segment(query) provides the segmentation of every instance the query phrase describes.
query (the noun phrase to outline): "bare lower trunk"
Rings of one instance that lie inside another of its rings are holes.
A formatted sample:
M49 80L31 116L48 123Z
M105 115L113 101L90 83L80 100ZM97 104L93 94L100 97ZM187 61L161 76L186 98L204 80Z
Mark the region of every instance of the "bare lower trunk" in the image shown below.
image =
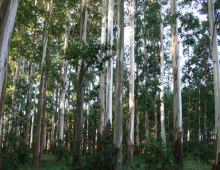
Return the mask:
M7 83L8 63L9 58L9 54L11 39L12 34L14 26L15 19L19 2L19 0L3 0L1 5L0 8L0 18L1 16L0 25L0 71L1 69L0 74L0 145L1 147L2 135L2 124L4 112L5 95ZM0 159L1 161L1 157Z
M173 126L174 132L174 147L175 159L176 163L180 169L183 169L183 154L182 135L182 109L181 92L180 73L180 62L178 44L178 27L176 15L177 13L177 7L176 0L170 0L171 4L171 17L176 18L172 24L171 22L171 28L172 48L172 53L173 73L173 95L174 111L173 109L174 115L174 128Z
M40 155L39 162L42 163L43 161L44 150L45 144L45 135L46 119L46 109L47 105L46 107L47 99L46 101L47 96L46 92L47 90L48 74L48 72L46 72L46 74L44 86L44 95L43 110L43 115L41 130L41 135L40 150ZM47 64L49 63L49 59L47 59Z
M219 64L218 49L217 34L215 22L214 7L213 2L212 0L208 0L208 12L210 31L210 37L212 49L213 70L214 82L214 88L215 106L215 139L216 143L215 152L215 162L217 168L218 164L218 163L220 159L220 118L219 120L220 114L220 81Z
M117 8L118 20L117 45L117 49L116 68L116 76L115 95L115 103L114 130L114 142L115 146L119 149L116 155L115 166L115 170L122 170L122 138L123 130L122 126L123 122L123 89L124 69L124 0L117 0Z
M130 15L130 68L129 87L129 109L128 128L128 139L127 144L128 156L129 156L128 161L131 165L133 161L134 139L134 110L135 106L134 97L134 1L132 0L130 2L130 7L129 11Z
M74 161L77 165L80 164L81 164L81 159L79 155L81 150L82 140L83 134L82 136L83 130L83 121L84 103L85 85L85 61L82 59L80 59L78 63L78 75L77 94L77 107L75 117L75 125L74 130L75 144L76 152L75 150L76 157L75 155ZM82 0L82 2L81 7L82 5L81 11L80 30L80 39L82 39L85 43L86 41L86 37L87 19L87 0Z

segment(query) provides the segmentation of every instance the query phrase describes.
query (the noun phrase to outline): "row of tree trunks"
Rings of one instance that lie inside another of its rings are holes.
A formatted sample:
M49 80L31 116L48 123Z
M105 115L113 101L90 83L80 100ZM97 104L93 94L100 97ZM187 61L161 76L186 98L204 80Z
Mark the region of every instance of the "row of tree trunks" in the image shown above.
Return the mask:
M38 165L39 156L40 138L41 126L41 122L43 103L43 99L44 81L44 66L46 55L47 50L48 34L49 19L47 16L47 19L45 14L45 23L43 45L42 59L41 68L41 78L39 92L38 109L37 117L37 121L35 127L35 132L34 149L33 162L32 166L35 167L39 166ZM47 2L47 12L49 12L50 6L49 2L48 4Z

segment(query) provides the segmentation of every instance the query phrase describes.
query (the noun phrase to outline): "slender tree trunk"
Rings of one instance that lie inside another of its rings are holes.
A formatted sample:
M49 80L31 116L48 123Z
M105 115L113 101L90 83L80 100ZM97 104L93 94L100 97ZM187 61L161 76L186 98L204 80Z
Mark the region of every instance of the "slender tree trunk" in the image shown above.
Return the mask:
M46 105L47 101L47 93L46 95L47 88L48 76L48 72L47 70L44 84L44 95L43 110L43 117L41 125L41 135L40 150L40 155L39 162L42 163L43 161L44 150L45 144L45 136L46 120L46 111L47 103ZM49 62L49 58L47 58L47 63L46 63L48 66Z
M104 124L105 106L105 74L105 66L103 62L103 68L101 72L100 70L100 87L99 96L100 100L99 115L99 136L101 139L102 140L104 136ZM106 41L106 0L102 0L102 21L101 38L101 44L104 45L105 45ZM103 53L102 56L103 59L105 57L105 53Z
M39 92L38 108L37 119L35 131L34 149L33 159L33 163L32 165L33 167L37 167L38 165L39 154L39 150L40 146L39 147L40 142L40 138L41 120L42 113L43 97L43 93L44 75L44 65L46 54L47 46L48 36L48 32L49 18L46 18L45 27L44 38L43 43L43 47L41 71L41 78ZM49 11L49 8L50 6L48 2L47 7L47 11Z
M83 129L83 122L84 102L85 84L85 63L84 59L80 59L78 63L78 75L77 94L77 108L75 116L75 130L74 128L75 134L74 132L75 142L76 154L74 162L77 164L81 164L81 159L79 155L79 154L81 150L82 141L83 135L82 137ZM82 0L81 3L81 10L80 29L80 39L81 39L85 42L86 42L86 38L87 20L87 0Z
M127 143L128 161L131 165L133 161L134 139L134 110L135 106L134 95L134 5L135 5L133 0L131 0L129 4L130 6L129 10L130 16L130 68L129 87L129 107L128 126L128 138Z
M22 56L20 53L18 55L16 67L16 71L13 84L12 101L12 107L10 116L9 125L9 132L11 133L15 133L15 130L17 126L15 124L17 123L16 118L16 117L18 113L18 106L17 102L18 103L17 99L18 91L17 87L19 80L19 75L21 66Z
M3 0L1 5L0 8L0 19L1 17L0 24L0 71L0 120L0 146L3 146L2 145L2 125L4 117L4 109L5 97L7 82L8 65L9 55L10 46L11 42L11 38L14 26L15 19L19 2L19 0ZM1 162L1 156L0 158L0 164ZM0 153L1 151L1 147L0 148Z
M26 112L27 117L26 122L26 133L25 142L28 146L29 144L29 131L30 121L29 123L30 119L31 106L31 102L32 86L32 72L33 56L33 48L31 45L31 54L29 62L29 68L28 83L28 92L27 97ZM32 46L34 42L35 33L34 29L32 32L32 37L31 42Z
M171 6L171 18L174 18L172 23L171 24L171 28L172 48L172 53L173 73L173 91L174 115L174 141L174 146L175 160L180 169L183 169L183 154L182 135L182 109L181 92L180 73L180 61L179 57L178 40L178 27L176 15L177 13L177 7L176 0L170 0Z
M123 120L123 89L124 69L124 0L117 0L117 12L118 20L117 45L117 49L116 68L116 76L115 95L115 107L114 126L114 142L115 146L119 149L116 155L115 166L115 170L122 170L122 140L123 126L122 128Z
M144 52L145 58L144 56L145 60L145 79L146 91L148 91L147 83L148 81L148 70L147 72L148 65L147 67L148 63L147 49L146 36L146 27L145 18L144 20L144 33L145 31L144 38ZM146 109L145 111L145 128L146 142L147 144L150 140L149 125L149 113ZM145 12L144 10L143 17L144 19L145 17ZM147 100L146 103L147 105Z
M161 76L160 78L161 80L161 88L160 97L161 103L160 110L161 114L160 112L161 122L161 137L165 145L166 141L165 124L165 120L164 103L164 62L163 45L163 28L162 11L162 7L161 5L160 12L160 16L161 20L160 27L160 40L161 46L160 50L161 60L160 58L161 66L160 72Z
M113 66L112 64L113 60L111 57L107 62L107 72L106 97L106 107L105 123L105 128L106 133L111 130L112 126L112 94L113 76ZM107 55L110 56L112 56L113 35L113 24L114 6L114 0L109 0L108 18L108 29L107 42L109 46L107 51Z
M154 103L155 101L154 106L154 137L156 141L157 139L157 97L155 94L155 99Z
M66 87L67 76L68 72L67 74L68 61L64 59L63 62L63 75L61 85L61 94L60 105L61 109L60 120L60 124L59 139L63 140L64 132L64 123L65 107L65 103ZM69 11L66 15L66 20L67 24L66 25L65 36L64 49L64 53L66 53L66 49L68 48L68 44L69 28L69 24L68 22L70 17L69 16Z
M216 152L215 157L215 161L216 167L217 167L220 157L220 118L219 120L220 114L220 82L219 63L218 51L217 34L218 36L216 29L215 20L214 9L213 0L207 0L208 2L208 12L210 31L210 37L212 48L212 52L213 68L214 84L214 88L215 106L215 139L216 143L215 152Z

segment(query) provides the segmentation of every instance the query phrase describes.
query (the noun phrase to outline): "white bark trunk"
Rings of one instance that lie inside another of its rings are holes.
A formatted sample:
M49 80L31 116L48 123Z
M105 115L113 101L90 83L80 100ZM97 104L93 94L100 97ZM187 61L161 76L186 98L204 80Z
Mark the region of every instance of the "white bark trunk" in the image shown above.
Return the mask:
M174 111L173 109L174 115L174 149L176 156L175 155L176 164L180 167L178 168L183 169L183 155L182 136L182 109L181 92L180 73L180 62L178 44L178 27L176 15L177 15L177 7L176 0L170 0L171 6L171 31L172 49L172 53L173 73L173 95Z
M135 106L134 95L134 5L135 5L133 0L131 0L129 6L130 4L129 14L130 12L130 69L129 86L129 127L128 132L129 134L128 147L129 163L132 163L133 161L133 156L134 138L134 110Z
M104 122L105 106L105 99L104 101L105 95L105 64L103 64L103 69L104 70L100 71L100 91L99 95L100 99L99 116L99 134L102 139L104 135ZM106 0L102 0L102 21L101 38L101 45L105 45L106 41ZM105 57L105 53L103 53L102 56L103 59Z
M33 141L33 137L34 123L34 115L35 109L34 111L35 107L33 110L32 118L31 131L30 144L30 149L31 149Z
M68 62L67 60L63 60L63 75L61 87L62 91L61 92L60 107L61 111L60 118L60 124L59 139L63 140L64 132L64 123L65 107L65 100L66 90L67 74L67 70ZM67 24L66 25L64 45L64 53L66 53L66 49L68 48L68 44L69 28L69 23L68 25L69 17L69 11L66 16L66 20Z
M106 107L105 124L105 130L107 131L111 130L112 126L112 94L113 76L113 63L112 65L113 60L112 58L107 61L107 72L106 97ZM107 55L109 56L112 56L112 48L111 50L113 43L113 24L114 6L114 0L109 0L108 18L108 32L107 39L109 46L107 51Z
M210 37L212 49L213 68L214 83L214 87L215 105L215 131L216 149L216 153L215 157L216 165L217 166L219 160L220 154L220 118L219 120L220 114L220 80L219 65L218 48L217 37L217 33L216 29L214 11L213 0L208 0L208 12L210 31Z
M161 45L160 52L161 57L160 61L161 65L160 70L161 78L160 76L161 82L161 86L160 97L161 103L160 110L161 114L160 112L161 118L160 116L161 120L161 137L165 145L166 141L165 124L165 120L164 103L164 61L163 44L163 28L162 11L162 5L161 3L160 14L161 21L160 26L160 41Z
M118 19L117 17L118 22L117 31L118 29L117 36L117 49L116 68L116 72L115 99L115 103L114 130L114 142L115 146L119 149L116 155L115 168L117 170L121 170L122 168L122 140L123 126L122 128L123 120L123 88L124 68L124 0L117 0L117 13Z
M1 3L0 14L1 19L0 24L0 57L0 140L1 138L2 133L1 135L3 117L4 109L5 93L7 81L7 77L8 61L10 46L11 38L13 30L15 19L19 2L19 0L3 0L2 5Z
M77 110L75 116L75 130L74 128L75 134L76 152L76 154L79 154L81 149L82 138L83 128L83 121L84 103L85 84L85 63L84 59L80 59L78 63L78 75L77 94ZM81 11L80 30L80 39L86 42L86 38L87 20L87 0L82 0ZM75 160L76 164L79 164L80 162L80 157L76 157Z

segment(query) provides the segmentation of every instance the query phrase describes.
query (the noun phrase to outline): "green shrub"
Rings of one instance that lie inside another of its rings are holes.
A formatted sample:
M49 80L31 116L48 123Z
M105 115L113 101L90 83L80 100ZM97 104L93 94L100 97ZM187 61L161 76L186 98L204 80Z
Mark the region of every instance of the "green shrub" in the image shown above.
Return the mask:
M28 147L23 141L19 141L19 138L13 134L6 134L5 139L6 143L4 143L4 147L2 148L1 155L1 169L18 169L19 167L20 166L26 164L30 159L29 154Z
M95 151L94 147L90 147L89 150L83 150L79 156L82 158L82 163L79 167L79 165L75 166L77 165L73 162L73 169L92 170L112 170L113 168L114 162L116 158L116 154L118 150L114 145L113 142L112 135L110 135L103 140L98 143L98 149L96 150Z
M164 170L169 169L169 170L173 169L177 169L175 162L174 154L172 144L168 142L167 141L166 146L163 145L161 139L156 140L158 141L153 140L149 143L147 143L141 144L141 147L145 149L144 150L141 154L141 157L143 157L144 162L140 163L141 166L142 164L142 168L147 169L151 169Z
M67 147L65 146L63 140L59 139L57 140L52 144L53 152L54 155L57 162L62 162L63 158L67 159L68 157Z

